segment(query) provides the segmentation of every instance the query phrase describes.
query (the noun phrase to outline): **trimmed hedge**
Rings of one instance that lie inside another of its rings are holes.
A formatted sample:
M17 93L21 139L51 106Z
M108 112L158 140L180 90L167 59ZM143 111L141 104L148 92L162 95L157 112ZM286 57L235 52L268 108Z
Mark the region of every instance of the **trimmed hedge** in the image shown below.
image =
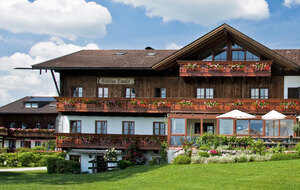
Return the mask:
M70 173L75 174L79 174L81 171L80 167L80 163L75 161L69 160L58 160L57 162L56 160L57 172L57 173L61 174Z
M124 169L128 167L133 165L131 161L125 160L121 160L119 161L118 162L118 166L120 169Z
M172 163L173 164L190 164L191 162L191 158L185 155L177 155L179 156L175 157Z
M57 157L49 157L46 162L47 162L47 173L51 174L53 173L57 173L57 162L64 159Z
M295 153L289 153L291 154L283 153L275 153L277 154L273 154L271 158L271 161L285 160L289 160L298 159L300 158L299 154Z

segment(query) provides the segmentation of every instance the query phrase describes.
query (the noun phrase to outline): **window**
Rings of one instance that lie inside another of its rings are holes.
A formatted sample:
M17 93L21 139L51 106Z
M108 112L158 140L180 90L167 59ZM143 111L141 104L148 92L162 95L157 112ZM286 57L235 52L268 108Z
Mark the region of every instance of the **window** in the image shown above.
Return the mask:
M243 135L249 134L249 120L237 120L236 123L237 121L236 126L236 134Z
M165 135L165 123L163 122L153 122L153 135Z
M233 50L232 53L232 61L244 61L245 59L245 52L242 50Z
M265 123L265 136L279 136L279 120L266 120Z
M126 88L125 91L125 97L128 98L135 98L135 88Z
M12 149L16 148L16 141L14 140L9 140L9 148Z
M99 87L98 90L98 97L101 98L107 98L108 96L108 88L106 87Z
M225 50L216 50L218 51L214 51L214 61L226 61L227 59L227 51Z
M36 128L41 129L41 123L39 122L36 123Z
M16 122L12 122L10 123L9 124L9 128L16 128Z
M219 119L219 134L222 135L233 135L233 119Z
M127 135L127 134L132 135L136 132L134 132L135 130L135 125L134 121L123 121L123 134Z
M76 121L72 121L71 119L70 124L70 133L81 133L81 121L80 120Z
M31 148L31 141L21 141L20 146L26 148Z
M83 88L81 87L74 87L73 90L72 94L74 98L75 97L83 97Z
M196 97L199 98L203 99L205 98L210 99L214 98L214 89L212 88L197 88L197 92Z
M261 59L259 57L255 55L248 51L246 51L246 61L258 61Z
M300 98L300 87L298 88L288 88L288 96L289 100L291 98Z
M294 121L290 119L286 119L284 120L280 120L280 136L291 136L293 135L293 131Z
M69 160L79 162L80 164L81 156L79 155L70 155L69 158Z
M262 135L263 133L263 121L261 120L250 120L250 134L257 135Z
M38 103L27 103L29 102L25 103L25 108L38 108Z
M107 134L107 121L96 121L95 128L95 133L98 134Z
M51 124L47 124L47 128L50 129L54 129L54 124L52 122Z
M27 124L26 123L22 123L22 124L21 128L24 129L28 128L27 127Z
M155 88L155 92L154 97L166 98L166 88Z
M268 99L268 88L251 88L251 99Z
M35 148L37 146L41 146L41 141L35 141Z

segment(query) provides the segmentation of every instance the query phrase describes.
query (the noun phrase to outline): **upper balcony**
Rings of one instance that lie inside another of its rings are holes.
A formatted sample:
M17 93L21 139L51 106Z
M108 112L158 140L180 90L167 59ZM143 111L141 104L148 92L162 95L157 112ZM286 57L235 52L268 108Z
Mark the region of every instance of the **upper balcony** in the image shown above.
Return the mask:
M107 134L87 134L61 133L57 133L56 142L58 148L102 148L106 149L109 148L124 149L128 149L129 145L136 144L137 148L143 150L160 150L161 146L161 142L167 141L167 135L161 135L160 136L154 135L129 135Z
M70 98L58 97L57 100L57 111L62 112L96 112L119 113L167 113L171 112L190 113L224 113L232 110L237 109L254 114L264 114L273 109L286 114L295 114L300 112L299 99L267 99L263 100L247 99L202 99L190 98L180 99L168 98L164 99L152 98L137 98L133 99L125 98L117 98L113 99L107 98Z
M190 61L183 60L177 62L180 66L180 76L183 77L193 76L194 77L271 77L271 66L273 62L269 60L265 61Z

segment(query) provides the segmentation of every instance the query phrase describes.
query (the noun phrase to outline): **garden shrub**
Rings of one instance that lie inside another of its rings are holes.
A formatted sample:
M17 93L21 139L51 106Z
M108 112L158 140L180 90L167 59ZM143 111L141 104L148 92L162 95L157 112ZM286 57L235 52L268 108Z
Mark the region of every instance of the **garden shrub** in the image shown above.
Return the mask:
M183 155L177 155L179 156L175 157L172 163L173 164L190 164L191 162L191 158L189 156Z
M207 152L198 152L198 156L203 157L209 157L209 153Z
M206 151L210 150L210 146L206 145L200 145L198 149L201 150Z
M152 160L148 161L148 164L151 165L156 165L157 163L157 158L156 157L152 157Z
M45 148L41 146L37 146L32 149L34 150L45 150Z
M191 163L194 164L204 164L206 159L206 157L199 156L195 156L191 158Z
M238 157L237 160L238 163L243 163L248 161L247 157L245 156L240 156L242 157Z
M2 153L1 155L0 153L0 167L3 167L4 165L5 160L6 162L6 154Z
M7 153L9 149L10 148L4 147L6 148L0 148L0 153Z
M75 161L70 160L66 160L60 159L62 160L57 160L56 163L57 168L55 169L57 169L57 173L62 174L70 173L75 174L79 174L81 171L80 167L80 163Z
M263 161L270 161L272 156L272 154L268 154L264 155L252 155L253 158L254 156L254 161L258 162Z
M21 165L22 166L29 166L30 163L35 163L37 160L35 154L32 152L23 152L17 155L19 156L17 158L19 162Z
M18 157L16 153L7 153L6 156L6 162L8 167L17 167L18 165Z
M251 147L252 152L255 154L264 155L265 153L266 146L265 148L264 143L264 142L260 140L256 141L254 141L252 142L250 147Z
M277 154L273 154L271 158L271 161L286 160L298 159L300 158L299 155L300 154L290 153L291 154L283 153L275 153Z
M299 141L295 147L295 149L298 153L300 156L300 143Z
M57 162L64 159L57 157L49 157L47 160L47 173L51 174L52 173L57 173Z
M280 145L280 143L278 143L276 147L273 147L268 150L269 152L274 154L275 153L281 153L285 151L287 149L285 148Z
M33 149L21 147L17 148L16 151L17 153L28 152L32 152L33 150Z
M167 163L167 151L168 147L167 142L161 142L161 148L159 152L161 160L161 163Z
M127 160L121 160L119 161L118 162L118 166L120 169L124 169L128 167L133 165L131 161Z

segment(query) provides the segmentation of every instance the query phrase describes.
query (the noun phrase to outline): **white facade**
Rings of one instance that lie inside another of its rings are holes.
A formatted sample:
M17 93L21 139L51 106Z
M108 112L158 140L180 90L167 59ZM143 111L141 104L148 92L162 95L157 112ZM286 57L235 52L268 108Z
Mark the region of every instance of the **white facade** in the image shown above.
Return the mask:
M284 76L284 99L287 99L288 97L288 88L295 88L300 87L300 76Z
M34 148L36 143L34 142L42 142L42 140L26 140L26 141L30 141L31 143L31 148ZM14 148L20 148L21 146L21 141L25 141L24 140L15 140L15 145L16 147ZM9 148L9 140L4 140L4 146L5 148Z
M134 121L135 123L135 130L134 134L137 135L153 135L153 122L165 122L167 118L161 117L132 117L110 116L89 116L67 115L61 115L59 119L58 117L57 127L56 131L59 133L69 133L70 131L70 121L73 120L80 120L81 122L81 133L91 134L95 134L95 122L98 121L107 121L107 134L122 134L122 122L125 121ZM167 124L166 127L167 129Z

